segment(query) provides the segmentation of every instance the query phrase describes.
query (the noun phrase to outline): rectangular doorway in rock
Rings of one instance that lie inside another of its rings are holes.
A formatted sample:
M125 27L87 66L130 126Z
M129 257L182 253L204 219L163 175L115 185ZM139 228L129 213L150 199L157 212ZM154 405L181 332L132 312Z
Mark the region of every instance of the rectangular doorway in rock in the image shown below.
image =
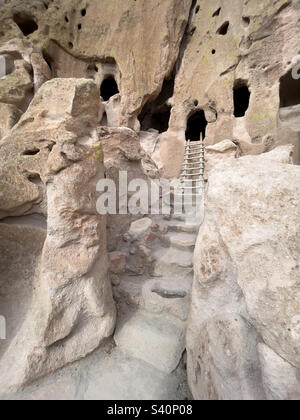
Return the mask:
M203 139L206 137L206 128L208 123L206 119L205 114L203 110L199 110L191 115L188 119L187 123L187 127L185 135L187 141L189 140L193 142L194 141L200 141L201 134Z
M293 144L294 148L293 157L294 164L300 165L300 80L294 70L292 70L281 77L279 91L280 99L280 103L278 123L278 137L281 144Z
M300 105L300 78L296 79L293 75L293 71L290 71L280 79L280 108L283 108L292 106L296 105Z
M234 107L234 115L237 119L238 118L244 117L249 107L250 99L251 94L246 81L238 80L235 83L233 91Z
M105 102L109 100L111 97L119 93L119 89L116 81L114 77L114 76L111 75L104 79L102 83L100 88L100 92L101 96Z

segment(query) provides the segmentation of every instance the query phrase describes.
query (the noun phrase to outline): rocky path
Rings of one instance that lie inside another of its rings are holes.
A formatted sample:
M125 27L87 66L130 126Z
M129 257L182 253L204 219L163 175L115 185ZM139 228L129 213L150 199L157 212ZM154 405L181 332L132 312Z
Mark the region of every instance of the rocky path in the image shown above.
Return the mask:
M140 249L152 230L162 232L148 249L150 253L147 259L151 261L151 275L146 274L131 276L127 270L120 277L120 283L113 288L118 307L118 321L114 339L108 342L93 354L83 360L79 361L48 377L39 381L11 398L21 399L66 399L75 400L104 399L111 400L116 399L125 400L170 399L179 400L190 399L186 378L185 347L185 337L193 275L193 254L199 224L195 219L187 220L165 220L160 216L147 223L140 222L134 223L129 231L132 241L126 244L129 250L132 243Z

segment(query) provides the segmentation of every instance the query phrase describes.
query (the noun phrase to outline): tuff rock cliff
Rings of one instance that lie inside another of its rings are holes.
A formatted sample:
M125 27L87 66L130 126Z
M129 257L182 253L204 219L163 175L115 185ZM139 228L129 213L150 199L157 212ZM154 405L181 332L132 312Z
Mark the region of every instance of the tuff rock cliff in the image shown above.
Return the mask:
M299 75L300 1L294 0L0 0L0 313L7 321L7 340L0 340L0 375L1 397L8 398L25 387L19 397L40 399L55 396L70 398L179 399L300 399L299 193L300 135L300 79ZM186 140L199 140L202 132L206 146L205 205L201 221L147 215L99 215L96 210L97 182L105 177L119 183L119 170L126 171L130 180L138 178L147 182L162 177L172 180L179 178ZM85 359L69 371L56 376L58 370L81 359Z

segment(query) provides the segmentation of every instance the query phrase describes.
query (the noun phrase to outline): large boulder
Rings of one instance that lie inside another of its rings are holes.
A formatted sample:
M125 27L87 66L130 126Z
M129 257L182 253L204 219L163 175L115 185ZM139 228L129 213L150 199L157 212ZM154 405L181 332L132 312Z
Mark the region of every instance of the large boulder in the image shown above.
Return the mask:
M290 146L286 146L256 157L232 158L218 164L209 172L205 220L200 230L195 253L195 277L188 335L188 370L190 386L195 398L232 399L250 399L279 397L292 398L299 395L300 387L299 376L295 373L300 367L300 332L299 256L300 244L299 226L300 214L300 168L290 164ZM281 378L276 377L275 370L284 365L288 366ZM285 376L293 377L288 389L283 389L288 380ZM274 354L270 360L268 353ZM275 368L272 375L272 364Z
M138 134L132 130L124 127L112 128L99 126L98 132L101 142L104 157L105 174L107 179L113 180L116 186L117 197L119 197L120 173L121 171L126 173L127 180L127 184L136 179L146 181L150 186L149 178L154 178L159 179L160 173L155 163L148 154L141 146ZM108 247L110 251L114 251L117 247L119 241L122 234L128 230L133 218L138 217L131 215L128 211L126 215L122 214L108 215ZM128 192L128 198L134 193ZM119 207L116 212L119 213ZM125 193L127 186L125 185Z
M47 217L47 231L35 234L40 239L32 249L37 258L24 257L24 261L33 261L38 267L38 272L24 263L24 270L35 273L23 280L23 272L12 259L6 258L7 270L17 274L12 282L8 296L13 306L15 297L12 290L28 287L30 282L31 298L26 300L26 311L22 310L23 302L19 302L23 319L14 330L14 334L8 336L7 348L0 360L0 375L1 393L4 394L22 385L84 356L96 349L102 341L113 333L115 322L115 308L108 276L108 266L106 246L106 219L96 212L96 183L105 175L96 128L100 103L99 89L92 81L84 79L56 79L43 85L36 95L28 110L0 146L1 195L0 216L3 220L1 234L15 236L10 230L21 229L17 226L4 227L9 223L15 225L29 223L29 232L24 233L29 238L34 235L32 217L36 212ZM30 252L24 245L24 254ZM2 314L9 319L9 313ZM5 287L1 292L5 295Z

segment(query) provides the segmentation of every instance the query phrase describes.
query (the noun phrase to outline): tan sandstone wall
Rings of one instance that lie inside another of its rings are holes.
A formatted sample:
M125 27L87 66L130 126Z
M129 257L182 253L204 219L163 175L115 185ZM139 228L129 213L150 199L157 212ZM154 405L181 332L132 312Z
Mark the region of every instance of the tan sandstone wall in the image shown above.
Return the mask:
M96 211L96 182L105 176L118 180L118 169L127 169L131 178L177 177L181 168L188 120L198 111L206 118L207 171L208 180L207 205L208 215L200 231L195 260L196 276L188 341L190 386L195 398L274 398L291 399L298 396L299 356L298 296L294 274L300 268L295 263L297 218L296 210L299 169L291 163L300 164L300 80L292 79L293 59L299 52L300 30L299 22L300 4L298 0L25 0L0 0L0 69L5 62L5 74L0 76L0 261L9 270L0 272L0 303L6 311L17 308L11 340L0 348L0 385L4 382L7 392L89 354L114 332L116 314L108 273L107 248L112 251L132 220L127 217L100 217ZM247 88L250 95L249 105L242 116L236 113L233 89ZM107 99L100 98L102 82L108 77L114 78L119 92ZM223 370L228 373L231 395L219 375ZM289 372L276 383L275 373L283 369ZM227 343L232 358L226 359L221 351ZM260 250L269 256L268 265L260 255ZM219 171L208 172L220 160ZM264 229L264 236L259 243L257 232ZM261 307L261 301L274 309L268 311ZM28 245L34 236L37 240L31 250ZM271 265L278 260L278 274ZM228 153L232 163L222 162ZM214 360L221 360L222 366L214 366ZM289 308L287 319L282 304ZM13 247L9 243L17 244L15 259ZM267 152L272 155L252 157ZM250 369L256 374L247 378ZM242 243L245 254L239 254Z

